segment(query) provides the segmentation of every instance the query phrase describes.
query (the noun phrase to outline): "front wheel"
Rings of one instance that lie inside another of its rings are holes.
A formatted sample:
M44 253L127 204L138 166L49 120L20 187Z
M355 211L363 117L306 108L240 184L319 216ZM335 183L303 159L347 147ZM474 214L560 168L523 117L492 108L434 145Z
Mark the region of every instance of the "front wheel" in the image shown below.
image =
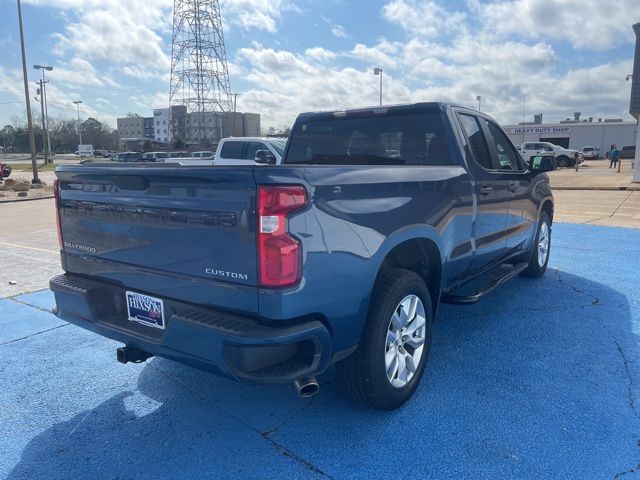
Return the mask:
M412 395L418 386L426 365L431 343L433 312L430 294L422 278L413 272L402 269L386 269L380 273L372 293L368 316L358 349L353 355L337 364L338 379L354 399L370 407L391 410L403 405Z
M557 166L560 167L568 167L569 165L569 158L565 156L560 156L562 157L558 157L557 162Z
M551 221L548 214L544 211L541 211L538 228L532 250L528 267L523 271L523 275L531 277L541 277L546 271L549 259L551 243Z

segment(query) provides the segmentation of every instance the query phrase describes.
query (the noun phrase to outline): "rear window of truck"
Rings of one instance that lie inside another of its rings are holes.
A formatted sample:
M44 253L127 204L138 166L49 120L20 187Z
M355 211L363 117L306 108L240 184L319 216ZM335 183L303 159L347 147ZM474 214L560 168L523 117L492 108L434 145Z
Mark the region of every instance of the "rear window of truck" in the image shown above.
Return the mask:
M374 114L370 116L323 118L300 121L295 124L290 140L285 163L290 164L345 165L451 165L451 156L444 130L443 118L440 112L427 113L397 114L389 115Z

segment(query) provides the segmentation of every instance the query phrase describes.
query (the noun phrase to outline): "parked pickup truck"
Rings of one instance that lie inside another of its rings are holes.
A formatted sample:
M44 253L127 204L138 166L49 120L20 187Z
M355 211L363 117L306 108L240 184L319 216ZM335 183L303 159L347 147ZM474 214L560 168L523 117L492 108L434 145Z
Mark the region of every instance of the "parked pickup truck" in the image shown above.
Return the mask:
M581 163L584 161L584 157L582 153L572 149L567 149L549 142L527 142L522 145L522 155L527 162L532 156L536 156L548 154L552 154L555 158L558 167L566 167L575 166L576 162Z
M111 164L63 165L56 168L55 197L64 274L50 280L60 318L125 344L116 354L120 362L142 362L154 354L250 383L295 382L300 395L311 395L319 389L315 376L335 362L339 379L353 397L370 406L389 410L403 404L413 394L424 372L430 348L433 321L441 301L471 303L501 283L519 274L538 277L544 274L549 257L554 204L546 171L553 168L551 157L534 157L527 166L498 124L480 112L439 103L420 104L300 115L295 123L280 165L183 167L167 164Z

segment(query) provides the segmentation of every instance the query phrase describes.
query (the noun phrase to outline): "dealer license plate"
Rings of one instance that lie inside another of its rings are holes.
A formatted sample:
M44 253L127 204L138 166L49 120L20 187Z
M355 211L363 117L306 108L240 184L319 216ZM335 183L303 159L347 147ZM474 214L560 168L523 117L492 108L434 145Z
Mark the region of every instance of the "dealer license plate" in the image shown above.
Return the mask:
M126 296L128 320L137 322L154 328L165 329L164 309L162 300L146 295L134 292L126 291Z

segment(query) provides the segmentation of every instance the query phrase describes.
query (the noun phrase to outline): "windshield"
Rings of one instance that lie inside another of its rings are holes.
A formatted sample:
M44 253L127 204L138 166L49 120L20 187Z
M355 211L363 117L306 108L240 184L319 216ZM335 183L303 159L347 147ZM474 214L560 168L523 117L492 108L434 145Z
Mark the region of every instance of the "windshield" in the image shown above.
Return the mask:
M287 140L285 139L273 139L268 142L275 150L281 156L283 155Z
M451 165L449 146L445 133L441 112L391 112L387 114L373 114L369 116L321 118L304 120L296 123L290 137L286 163L295 163L337 165L343 164L356 165Z

